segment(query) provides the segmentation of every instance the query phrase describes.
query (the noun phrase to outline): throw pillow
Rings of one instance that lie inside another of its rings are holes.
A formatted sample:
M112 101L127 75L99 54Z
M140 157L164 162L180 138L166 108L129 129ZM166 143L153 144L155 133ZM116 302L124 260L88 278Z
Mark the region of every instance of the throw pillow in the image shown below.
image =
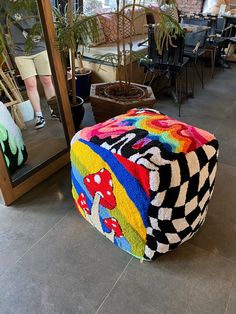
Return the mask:
M121 16L119 20L119 22L120 36L125 38L130 37L130 29L131 31L131 35L134 35L135 33L133 25L131 28L131 10L128 10L125 12L126 16L123 22L123 17ZM124 32L124 37L123 35Z
M108 43L115 42L117 38L117 20L116 15L111 13L112 14L101 15L98 17L102 27L104 33L105 39L106 42Z
M94 18L89 19L88 18L83 27L86 27L87 33L86 31L86 35L83 35L83 40L86 45L91 47L99 45L105 43L106 41L102 26L98 17L94 17ZM83 17L84 19L88 17ZM85 32L80 32L83 33Z

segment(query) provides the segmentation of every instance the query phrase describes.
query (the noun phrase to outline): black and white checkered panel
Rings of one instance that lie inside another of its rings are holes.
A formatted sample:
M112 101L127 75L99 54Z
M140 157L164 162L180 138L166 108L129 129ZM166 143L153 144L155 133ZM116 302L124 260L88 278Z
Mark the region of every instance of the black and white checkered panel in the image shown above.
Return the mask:
M155 180L155 184L151 183L153 187L156 183L156 191L152 191L153 196L149 210L150 225L147 229L147 238L144 259L154 259L158 256L172 250L192 237L204 222L207 212L207 206L213 192L215 178L217 166L218 152L218 142L214 140L187 154L180 153L178 159L171 162L171 164L160 166L159 171L151 174L151 180Z

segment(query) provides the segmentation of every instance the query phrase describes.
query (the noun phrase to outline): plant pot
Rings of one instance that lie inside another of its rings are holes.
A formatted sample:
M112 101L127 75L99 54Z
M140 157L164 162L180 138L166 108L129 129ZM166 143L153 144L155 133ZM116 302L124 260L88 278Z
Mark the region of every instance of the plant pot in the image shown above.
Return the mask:
M69 99L71 104L71 108L72 114L75 130L76 132L80 130L80 126L82 122L84 116L85 110L83 104L84 104L84 100L80 97L76 96L77 103L76 105L72 105L72 97L73 96L69 95Z
M17 107L21 114L24 122L26 122L30 121L34 119L34 111L31 103L30 100L27 100L21 103L17 104Z
M131 109L140 107L153 108L156 101L155 97L151 88L152 87L132 83L133 86L137 86L142 88L145 92L144 97L135 99L127 99L117 100L113 98L115 97L110 98L106 96L106 92L108 88L112 83L102 83L98 84L91 84L90 99L93 112L96 123L103 122L115 116L126 113L127 111Z
M78 96L84 99L84 100L88 99L88 98L90 94L91 83L91 79L92 71L88 69L86 69L86 73L76 73L76 92L77 96Z

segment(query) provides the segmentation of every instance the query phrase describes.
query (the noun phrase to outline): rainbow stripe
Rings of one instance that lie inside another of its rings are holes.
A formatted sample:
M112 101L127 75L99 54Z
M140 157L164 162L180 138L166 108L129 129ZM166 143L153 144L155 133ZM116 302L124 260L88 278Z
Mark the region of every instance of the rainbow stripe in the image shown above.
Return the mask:
M101 139L104 139L108 137L115 138L129 131L136 129L141 129L149 132L145 139L152 140L156 140L163 144L166 150L173 153L185 153L195 150L215 138L213 135L205 131L174 119L162 114L157 111L153 115L153 110L147 111L149 110L132 109L126 114L118 116L103 123L98 124L94 126L83 129L80 133L80 137L88 141L95 136Z

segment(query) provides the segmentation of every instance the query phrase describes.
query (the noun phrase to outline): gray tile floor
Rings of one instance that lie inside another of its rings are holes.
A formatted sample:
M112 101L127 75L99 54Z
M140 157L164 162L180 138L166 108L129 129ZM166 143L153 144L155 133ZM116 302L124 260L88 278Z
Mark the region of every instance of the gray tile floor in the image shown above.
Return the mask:
M19 200L11 207L0 206L0 313L24 314L45 313L89 313L120 314L145 313L149 314L184 313L194 314L217 313L236 314L236 308L236 155L236 64L230 70L218 71L213 81L207 77L204 91L198 88L195 99L190 99L182 105L182 120L213 132L220 141L220 158L215 191L209 207L208 217L203 227L196 236L173 252L163 256L153 263L141 263L115 247L106 239L99 234L75 212L71 196L69 166L62 170ZM156 108L171 116L177 117L177 106L168 99L163 98L157 104ZM84 125L92 124L91 110L87 104Z

